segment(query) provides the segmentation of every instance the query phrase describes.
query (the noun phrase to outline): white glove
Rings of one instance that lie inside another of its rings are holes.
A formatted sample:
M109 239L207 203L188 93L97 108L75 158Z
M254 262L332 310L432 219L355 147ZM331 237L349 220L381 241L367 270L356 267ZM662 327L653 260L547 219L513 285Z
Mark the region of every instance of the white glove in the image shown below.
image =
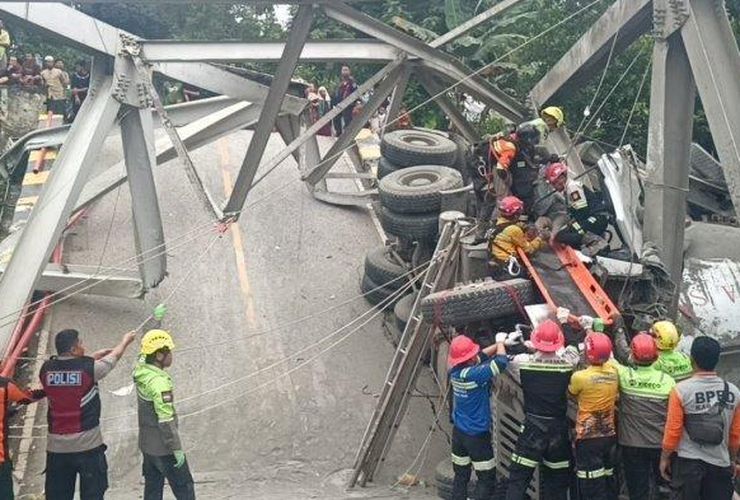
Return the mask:
M526 340L525 342L524 340L524 346L530 351L534 351L534 347L532 342L530 340Z
M498 343L505 343L506 339L507 341L508 334L505 332L500 332L496 334L495 338L495 342Z
M581 353L585 352L585 343L581 342L583 343L579 343L577 347L578 352Z
M585 315L580 317L579 316L578 321L581 327L585 330L590 330L593 328L594 322L594 318Z
M566 308L562 307L558 307L556 312L556 316L559 322L563 324L567 322L570 315L570 310Z
M507 338L504 343L507 346L512 346L522 342L522 333L519 331L515 331L508 334Z

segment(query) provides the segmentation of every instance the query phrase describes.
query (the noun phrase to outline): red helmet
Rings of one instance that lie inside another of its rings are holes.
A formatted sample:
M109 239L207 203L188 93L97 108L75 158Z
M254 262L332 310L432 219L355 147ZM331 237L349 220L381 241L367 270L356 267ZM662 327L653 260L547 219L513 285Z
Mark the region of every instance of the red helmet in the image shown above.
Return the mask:
M567 175L568 169L566 165L560 162L556 162L550 164L545 170L545 177L548 183L552 184L559 178L564 175Z
M593 332L586 336L585 341L585 346L586 358L589 364L596 365L604 364L611 357L612 351L612 343L610 338L606 334L598 332Z
M560 327L557 323L551 320L547 320L539 325L533 332L530 339L534 348L539 351L546 352L554 352L564 347L565 341L564 336Z
M469 361L479 353L480 347L468 337L464 335L457 335L452 341L450 345L448 357L448 368L452 368L462 363Z
M658 356L658 352L655 340L648 332L641 332L634 336L631 342L631 348L632 356L635 362L641 364L649 364L655 361Z
M524 210L524 203L520 199L515 196L507 196L500 201L498 206L500 214L507 218L513 218L518 216L522 214Z

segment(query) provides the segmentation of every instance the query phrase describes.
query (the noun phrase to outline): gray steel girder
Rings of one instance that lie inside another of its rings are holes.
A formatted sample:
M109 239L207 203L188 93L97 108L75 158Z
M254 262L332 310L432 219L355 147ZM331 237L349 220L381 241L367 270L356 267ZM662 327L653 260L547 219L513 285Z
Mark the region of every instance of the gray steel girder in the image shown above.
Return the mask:
M190 152L234 131L253 126L258 121L262 106L246 102L238 102L229 107L202 118L181 128L178 132L187 148ZM81 210L122 184L127 181L127 176L121 164L116 164L89 181L79 198L75 207L75 211ZM156 142L157 155L156 160L157 166L173 159L177 158L177 153L168 138L164 137Z
M19 240L0 282L0 348L5 351L14 327L20 317L22 309L29 298L73 210L74 204L96 162L102 143L113 125L120 105L111 95L112 77L103 74L96 63L93 68L91 90L80 111L78 118L72 126L68 139L62 147L56 160L50 176Z
M166 274L167 264L164 233L152 168L156 165L153 123L151 113L148 109L139 109L126 106L121 121L121 132L128 182L131 195L134 234L140 272L144 286L148 289L155 287L163 280Z
M404 64L401 71L398 82L393 91L386 114L386 125L393 124L399 116L403 101L411 74L411 66L407 64ZM388 127L381 130L381 137L385 134L386 130L393 127Z
M287 146L289 144L297 138L292 124L289 116L279 116L277 119L275 124L279 134ZM300 169L301 159L300 151L294 149L291 153Z
M614 50L616 54L633 43L636 39L650 30L652 21L652 0L617 0L543 77L533 88L530 93L532 100L540 105L547 103L557 94L576 88L581 83L587 80L602 67L602 63L609 54L614 37L618 36Z
M352 119L351 123L345 128L342 134L334 143L330 149L324 156L320 164L315 167L304 179L309 184L314 185L328 173L336 162L355 139L357 135L377 110L392 91L397 84L402 71L402 67L396 67L374 91L371 98L364 106L360 114Z
M418 57L425 66L432 68L449 78L488 104L497 112L506 118L515 122L521 121L526 115L526 109L517 101L479 76L473 74L474 72L449 55L393 28L344 4L339 3L321 5L328 16L335 20L393 45L414 56Z
M487 10L479 14L465 22L429 43L430 46L437 48L452 42L460 37L465 35L478 26L486 22L494 17L507 11L514 7L524 0L501 0Z
M238 62L243 61L276 62L281 60L286 45L282 42L208 41L164 41L146 41L142 43L143 59L149 62L184 62L203 61ZM398 58L400 50L390 44L370 39L352 39L338 40L319 40L306 43L300 57L300 61L323 62L349 61L372 62L386 62Z
M681 35L683 39L699 93L706 115L736 212L740 212L740 112L740 52L726 13L722 7L722 2L690 0L691 12L681 30Z
M235 183L234 188L224 209L226 215L238 216L244 205L274 126L291 79L311 27L314 15L313 6L304 6L299 8L293 20L286 44L284 53L278 66L267 97L264 102L260 119L250 141L245 157Z
M675 283L680 284L683 260L683 242L689 179L691 136L696 89L683 41L679 32L664 40L656 40L653 52L652 83L650 104L651 108L649 127L645 190L645 213L643 225L644 241L653 241L662 252L663 262Z
M120 34L139 39L134 35L118 29L72 8L59 3L0 2L0 13L4 17L9 17L24 24L29 28L42 31L46 36L63 40L66 44L92 51L115 58ZM203 63L162 63L153 65L154 70L167 76L219 94L254 102L260 102L266 98L269 88L265 86L211 65ZM288 95L283 102L282 111L295 114L300 113L307 103L305 99Z
M359 86L357 90L338 103L327 113L309 127L296 139L277 155L269 160L269 161L263 168L265 172L269 172L276 167L298 148L312 137L324 126L329 123L344 110L350 105L354 104L359 97L369 91L389 73L403 64L403 59L391 62L366 81ZM316 170L319 163L318 161L311 166L311 172L301 172L304 180ZM309 184L316 184L322 177L313 177L317 180Z
M452 123L462 136L472 143L477 143L481 138L479 133L472 124L470 124L446 93L442 93L444 88L433 76L423 71L418 71L417 77L422 85L431 96L436 96L435 101L449 118Z

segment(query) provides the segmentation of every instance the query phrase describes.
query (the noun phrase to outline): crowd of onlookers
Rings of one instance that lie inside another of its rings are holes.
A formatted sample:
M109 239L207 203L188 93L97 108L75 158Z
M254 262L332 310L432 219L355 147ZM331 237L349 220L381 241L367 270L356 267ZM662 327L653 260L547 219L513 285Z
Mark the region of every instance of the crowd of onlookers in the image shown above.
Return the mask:
M312 82L308 84L305 92L310 104L308 112L310 124L314 124L338 105L357 92L358 86L348 65L341 68L340 81L333 93L329 92L325 86L318 86ZM319 135L332 137L341 135L351 122L361 115L372 94L368 93L358 94L352 103L344 109L318 131ZM386 99L377 110L367 120L363 126L371 129L377 133L388 125L387 117L388 99ZM410 116L404 107L400 107L398 119L393 123L394 128L408 128L412 126Z
M7 87L16 87L28 92L45 94L46 98L46 105L47 111L64 117L65 121L71 122L78 112L87 95L90 81L89 63L83 59L75 64L74 72L70 75L66 69L64 61L60 58L49 55L42 58L40 54L26 52L21 56L11 51L11 40L8 32L0 20L0 85Z

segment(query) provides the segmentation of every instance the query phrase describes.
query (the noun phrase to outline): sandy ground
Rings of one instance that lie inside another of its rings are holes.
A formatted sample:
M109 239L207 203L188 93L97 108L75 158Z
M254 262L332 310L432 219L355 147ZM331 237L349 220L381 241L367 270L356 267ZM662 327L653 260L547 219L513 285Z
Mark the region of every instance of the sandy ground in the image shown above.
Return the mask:
M331 332L371 309L362 298L327 314L317 313L358 295L365 251L381 241L366 210L333 207L314 200L300 181L292 157L255 189L247 204L262 200L244 213L237 226L217 241L201 261L197 259L217 233L207 224L195 240L169 253L169 278L142 301L76 295L54 308L50 329L78 328L90 351L115 344L123 332L138 325L161 299L182 283L169 305L165 325L174 335L177 346L171 371L176 385L175 394L185 449L197 483L198 498L424 498L434 496L434 487L416 487L409 491L388 488L413 462L432 423L432 411L426 398L414 398L384 467L372 488L346 493L345 480L394 351L382 332L380 317L374 319L351 336L305 366L298 367L342 335L321 343ZM136 444L135 395L114 396L113 391L129 386L135 355L132 348L111 375L102 382L103 428L107 443L111 487L106 499L139 499L143 491L140 456ZM76 263L114 265L134 255L129 190L124 185L119 196L114 192L98 203L66 242L66 261ZM156 177L166 237L170 240L209 220L188 182L181 166L175 161L157 168ZM192 153L195 161L212 193L221 200L237 174L250 132L240 132ZM32 448L24 469L16 471L25 499L43 491L44 407L39 407ZM423 458L421 477L431 485L434 467L447 451L445 439L437 432ZM121 149L114 139L105 145L100 167L117 163ZM269 158L285 145L273 134L265 158ZM418 386L428 394L437 390L426 372ZM113 219L110 242L103 256L103 240ZM344 157L336 169L350 169Z

